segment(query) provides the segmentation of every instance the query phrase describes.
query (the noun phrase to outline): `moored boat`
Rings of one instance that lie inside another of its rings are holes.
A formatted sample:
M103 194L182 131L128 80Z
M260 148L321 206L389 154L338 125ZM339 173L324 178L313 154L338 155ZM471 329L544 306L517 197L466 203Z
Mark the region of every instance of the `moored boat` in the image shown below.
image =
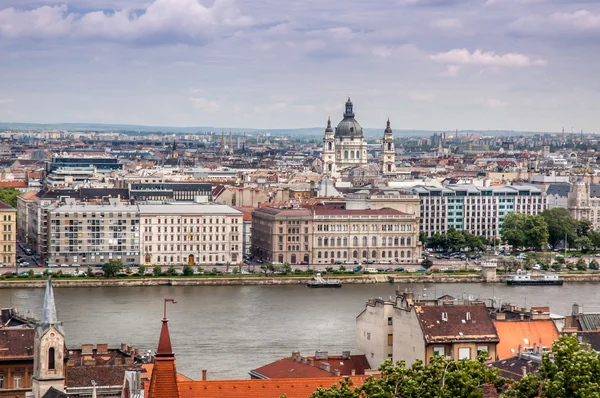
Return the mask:
M517 273L509 276L507 280L507 285L563 285L563 280L556 274L550 274L532 275L528 273Z
M338 280L331 280L322 278L321 274L317 273L313 280L307 283L307 287L312 288L341 288L342 286L340 281Z

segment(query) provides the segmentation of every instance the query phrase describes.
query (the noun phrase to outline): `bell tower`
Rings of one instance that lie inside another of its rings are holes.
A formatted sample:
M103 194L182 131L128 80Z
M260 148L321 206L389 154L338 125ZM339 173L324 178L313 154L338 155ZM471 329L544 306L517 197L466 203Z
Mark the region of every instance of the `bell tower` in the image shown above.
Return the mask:
M396 173L395 164L395 154L394 139L389 118L388 117L387 123L382 142L382 175L392 175Z
M331 126L331 121L329 117L328 119L327 126L325 132L323 143L323 153L322 157L323 163L323 174L330 177L336 173L336 148L335 141L334 132Z
M65 347L64 333L62 323L58 321L51 278L49 278L47 282L42 312L41 322L37 325L34 340L34 366L33 373L32 390L34 398L41 398L52 387L59 391L64 391L65 385L64 357Z

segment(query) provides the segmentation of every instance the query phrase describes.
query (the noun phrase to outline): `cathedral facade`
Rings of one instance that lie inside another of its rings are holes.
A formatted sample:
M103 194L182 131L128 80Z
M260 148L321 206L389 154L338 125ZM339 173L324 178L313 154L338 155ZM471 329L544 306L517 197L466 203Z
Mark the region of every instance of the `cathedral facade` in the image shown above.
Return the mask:
M336 177L343 173L350 168L366 166L368 162L367 159L367 144L363 134L363 129L356 119L351 99L349 96L345 106L343 117L334 130L331 125L331 119L328 120L323 141L323 150L322 154L323 174L328 177ZM391 175L395 173L395 155L394 140L389 119L388 119L382 142L381 174L386 175Z

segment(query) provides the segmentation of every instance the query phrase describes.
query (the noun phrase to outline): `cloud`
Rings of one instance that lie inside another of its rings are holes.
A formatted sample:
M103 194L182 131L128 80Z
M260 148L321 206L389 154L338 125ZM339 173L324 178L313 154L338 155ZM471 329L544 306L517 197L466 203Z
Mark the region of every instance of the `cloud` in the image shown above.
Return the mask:
M5 104L12 103L16 101L12 98L0 98L0 105Z
M432 102L436 97L435 95L431 93L421 92L408 92L407 95L411 100L419 102Z
M190 97L188 98L193 108L198 109L205 112L210 113L218 111L220 108L219 103L216 101L209 100L205 98L199 97Z
M506 103L503 101L499 99L491 98L492 99L487 99L486 103L489 108L496 109L502 108L506 106Z
M43 6L32 10L24 11L13 8L0 9L0 38L87 38L106 39L116 41L174 41L199 42L225 29L252 25L253 21L249 16L243 15L232 0L216 0L211 7L206 7L197 0L155 0L142 10L123 9L110 12L102 11L93 11L83 14L69 13L66 5L50 6Z
M559 37L567 35L577 36L578 35L600 35L600 13L594 13L587 10L579 10L574 12L558 12L545 16L528 16L520 18L513 22L509 26L509 31L517 35L532 36L546 36Z
M458 76L459 72L460 72L461 66L457 65L447 65L447 69L443 72L440 73L441 76L450 77L454 77Z
M546 61L541 59L533 60L529 57L523 54L517 53L498 54L492 51L486 52L479 50L472 52L466 49L454 49L447 52L429 55L431 59L436 62L450 64L472 65L494 67L522 67L541 66L546 64Z
M450 30L461 29L463 26L462 22L458 19L454 18L442 18L444 19L439 19L435 20L430 23L430 27L437 29L444 30Z

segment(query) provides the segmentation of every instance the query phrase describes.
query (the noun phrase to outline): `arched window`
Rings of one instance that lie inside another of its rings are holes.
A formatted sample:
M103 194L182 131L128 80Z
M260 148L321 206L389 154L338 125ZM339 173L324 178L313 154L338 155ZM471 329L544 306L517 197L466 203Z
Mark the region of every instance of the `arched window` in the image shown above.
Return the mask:
M363 258L367 258L367 252L365 249L362 253L362 256Z
M332 150L332 143L330 142L328 142L328 150Z
M360 158L360 153L357 149L356 153L356 157L357 159Z
M394 253L394 257L397 259L398 257L398 253L397 249Z
M411 251L409 251L411 250L407 251L407 258L411 258Z
M341 245L341 241L342 243L341 238L338 237L337 240L337 246L340 247Z
M330 253L330 258L333 258L331 259L335 258L335 254L332 250Z
M341 257L341 253L339 250L337 253L337 258L340 258Z
M392 165L390 164L388 164L388 172L391 172L392 170Z
M385 258L386 256L386 252L384 251L382 251L382 258Z
M320 251L317 253L317 257L320 258L322 257L322 253Z
M358 237L355 236L353 239L353 246L358 246Z
M368 240L367 237L363 237L362 241L362 245L364 246L368 246L367 245Z
M318 238L317 246L322 246L323 240L322 242L322 238Z
M323 255L324 253L324 258L328 258L328 253L329 252L325 251L324 251Z
M397 246L399 242L399 240L396 236L396 238L394 238L394 245Z
M283 254L279 254L278 257L278 262L282 263L284 262L284 258Z
M347 258L347 253L345 250L343 253L343 258Z
M324 238L324 246L328 246L329 244L329 240L328 238Z
M404 251L401 251L401 258L404 258L405 256L405 255Z
M407 245L411 245L411 239L409 236L407 239Z
M392 239L390 236L388 239L388 245L391 246L392 246Z
M309 256L310 255L306 254L304 256L304 262L308 263L309 261Z
M388 143L388 150L391 151L392 149L392 144L390 143ZM331 143L330 144L331 146Z
M372 246L377 246L377 239L376 237L372 237Z
M343 240L343 245L344 247L348 245L348 241L346 237L344 237Z
M400 243L401 245L405 245L405 238L403 238L405 237L401 238Z
M372 257L373 259L377 258L377 253L374 249L372 252Z
M55 349L54 347L50 347L48 351L48 370L55 370Z
M291 256L291 262L292 264L296 264L296 256L297 255L293 254Z
M388 251L388 257L392 257L392 251L390 251L392 250Z
M355 155L354 156L354 151L350 151L351 160L352 159L354 159Z
M353 253L353 258L356 258L354 259L358 258L358 251L355 250Z
M348 152L346 149L344 152L344 159L348 159Z

